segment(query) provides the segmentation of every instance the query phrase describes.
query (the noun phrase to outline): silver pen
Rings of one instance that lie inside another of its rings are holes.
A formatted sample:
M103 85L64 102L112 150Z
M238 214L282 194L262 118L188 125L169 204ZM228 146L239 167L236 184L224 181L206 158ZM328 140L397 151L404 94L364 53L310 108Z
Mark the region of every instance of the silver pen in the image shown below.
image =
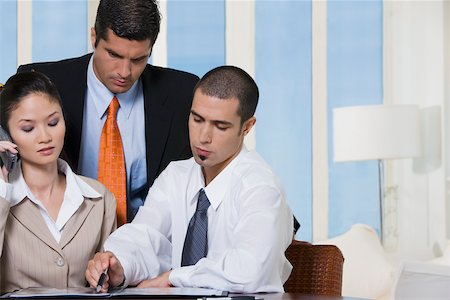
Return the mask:
M107 267L102 273L100 276L100 277L97 284L96 291L97 293L100 292L100 291L105 280L107 275L108 269Z

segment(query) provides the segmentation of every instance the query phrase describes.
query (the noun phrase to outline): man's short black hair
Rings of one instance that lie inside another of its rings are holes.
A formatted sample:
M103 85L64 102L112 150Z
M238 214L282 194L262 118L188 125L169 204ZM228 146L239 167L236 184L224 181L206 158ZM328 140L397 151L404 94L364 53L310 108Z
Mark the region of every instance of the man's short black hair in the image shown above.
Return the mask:
M227 99L236 98L239 102L239 106L237 114L241 117L241 125L255 114L256 109L259 97L259 91L256 83L250 75L240 68L233 66L222 66L213 69L206 73L197 84L194 90L194 92L200 89L203 94L209 96L216 97L220 99Z
M149 38L152 46L155 43L160 29L160 24L161 18L156 0L101 0L98 7L95 25L96 38L95 45L96 47L101 39L107 40L108 29L111 29L117 36L131 40L143 41Z

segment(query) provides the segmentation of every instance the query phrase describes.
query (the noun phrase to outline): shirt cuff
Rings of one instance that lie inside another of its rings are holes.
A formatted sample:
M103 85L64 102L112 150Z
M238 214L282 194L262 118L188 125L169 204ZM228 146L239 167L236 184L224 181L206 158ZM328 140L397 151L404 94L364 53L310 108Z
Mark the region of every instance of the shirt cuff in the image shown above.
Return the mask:
M115 287L115 288L119 290L119 292L123 290L128 286L125 275L124 276L124 281L123 279L122 283Z
M197 268L193 265L191 266L182 267L174 269L170 272L169 278L169 282L175 287L192 287L190 280L191 273L195 270L193 269Z
M12 188L12 184L6 182L2 179L0 179L0 197L4 198L8 202L9 202L11 206L13 205L11 202L10 196Z
M122 258L115 254L121 265L123 269L124 273L124 281L117 287L122 289L127 287L130 285L130 281L131 275L130 267L127 263L126 259Z

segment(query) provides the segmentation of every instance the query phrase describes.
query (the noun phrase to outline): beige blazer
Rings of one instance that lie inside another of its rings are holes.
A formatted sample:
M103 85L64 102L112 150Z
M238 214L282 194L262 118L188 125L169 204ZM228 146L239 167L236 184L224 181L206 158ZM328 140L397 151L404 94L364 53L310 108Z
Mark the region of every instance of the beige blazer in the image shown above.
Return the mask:
M9 292L20 288L40 286L60 288L86 286L85 273L88 260L92 258L96 252L101 251L104 242L109 235L116 227L116 204L114 196L101 184L95 180L79 176L99 193L103 196L99 198L86 198L75 214L67 221L59 244L52 236L37 206L27 198L15 206L9 208L9 204L4 198L0 198L0 289L2 293Z

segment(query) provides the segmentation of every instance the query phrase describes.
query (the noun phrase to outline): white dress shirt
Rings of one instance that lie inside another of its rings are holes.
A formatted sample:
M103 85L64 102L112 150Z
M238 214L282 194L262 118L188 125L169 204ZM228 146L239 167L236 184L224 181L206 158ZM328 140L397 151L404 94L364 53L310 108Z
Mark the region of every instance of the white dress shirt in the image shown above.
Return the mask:
M68 164L63 159L58 159L58 170L66 175L66 189L64 193L64 197L56 221L51 218L47 210L40 200L33 195L25 181L21 169L21 165L20 160L18 166L9 176L9 183L4 183L6 182L0 179L0 196L6 199L10 202L10 206L14 206L20 202L27 196L33 203L37 205L46 224L55 240L59 243L65 225L72 216L78 209L83 202L85 197L96 198L102 196L75 174L72 171Z
M201 168L194 159L172 162L158 178L150 189L145 204L141 207L132 223L122 226L109 237L105 244L105 249L112 251L118 258L124 268L126 283L133 285L172 269L169 279L174 286L185 287L206 287L237 292L281 292L292 268L284 254L292 239L293 216L286 202L283 190L272 170L256 152L250 152L244 148L236 158L217 176L205 187ZM192 266L181 267L181 256L188 224L195 211L200 188L204 189L211 204L208 210L208 255Z

